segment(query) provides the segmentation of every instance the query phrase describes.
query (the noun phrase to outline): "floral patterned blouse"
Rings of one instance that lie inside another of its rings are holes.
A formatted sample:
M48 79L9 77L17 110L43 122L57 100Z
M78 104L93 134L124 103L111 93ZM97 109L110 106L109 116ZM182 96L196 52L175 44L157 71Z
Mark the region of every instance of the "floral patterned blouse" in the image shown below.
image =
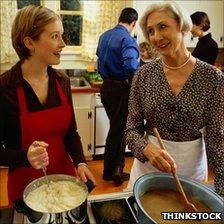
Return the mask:
M127 122L126 137L127 143L129 148L137 159L144 163L147 159L142 152L148 143L144 136L145 131L149 134L153 135L152 128L157 127L160 133L162 139L181 142L195 140L202 137L202 129L205 128L206 132L205 138L206 150L209 165L213 168L215 179L215 186L216 190L220 195L224 196L224 75L221 71L210 65L197 59L195 66L190 76L178 95L176 96L173 94L164 73L161 59L155 59L140 68L133 78L129 102L129 113Z

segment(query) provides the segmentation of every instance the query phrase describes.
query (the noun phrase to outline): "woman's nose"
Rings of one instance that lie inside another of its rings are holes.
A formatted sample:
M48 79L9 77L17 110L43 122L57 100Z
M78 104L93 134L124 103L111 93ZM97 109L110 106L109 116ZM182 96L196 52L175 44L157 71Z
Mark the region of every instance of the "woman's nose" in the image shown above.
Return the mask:
M154 38L156 41L162 39L162 36L160 32L159 31L155 31L154 36Z
M60 44L59 42L60 47L64 48L66 45L62 37L60 39Z

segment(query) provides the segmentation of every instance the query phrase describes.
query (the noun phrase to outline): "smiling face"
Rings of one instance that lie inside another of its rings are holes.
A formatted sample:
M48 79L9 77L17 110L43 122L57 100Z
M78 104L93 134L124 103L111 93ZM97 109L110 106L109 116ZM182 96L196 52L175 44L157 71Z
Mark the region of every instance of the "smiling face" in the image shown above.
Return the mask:
M170 56L175 55L175 53L183 49L184 44L183 43L183 34L181 31L180 26L176 20L172 17L170 13L163 11L155 11L148 16L147 21L147 25L148 37L151 44L153 44L157 51L163 55L164 56Z
M56 20L56 21L45 26L44 30L41 34L38 40L32 40L33 45L33 49L35 49L32 53L32 57L39 61L42 64L47 65L45 66L52 65L56 65L60 63L60 58L62 49L66 46L62 38L63 30L63 28L62 23L60 19Z

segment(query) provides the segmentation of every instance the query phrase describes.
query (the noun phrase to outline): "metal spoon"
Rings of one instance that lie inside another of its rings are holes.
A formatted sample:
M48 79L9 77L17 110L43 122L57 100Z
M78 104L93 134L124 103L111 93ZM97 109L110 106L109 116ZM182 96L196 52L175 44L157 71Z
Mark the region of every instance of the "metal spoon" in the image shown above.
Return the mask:
M47 168L45 167L43 167L42 170L45 176L46 181L48 188L50 191L50 196L52 196L48 199L50 199L49 202L54 203L56 202L55 198L53 194L52 187L51 187L49 178L46 171L47 171Z
M172 166L172 173L177 187L179 191L180 192L185 205L185 210L188 211L193 212L191 211L197 212L198 212L198 211L194 205L190 202L188 200L182 186L176 173L173 168ZM155 135L156 136L160 146L163 150L166 150L159 133L157 129L158 128L153 128L153 131Z
M43 167L42 170L45 176L46 182L49 188L50 180L49 180L46 170L47 172L47 168L45 167Z

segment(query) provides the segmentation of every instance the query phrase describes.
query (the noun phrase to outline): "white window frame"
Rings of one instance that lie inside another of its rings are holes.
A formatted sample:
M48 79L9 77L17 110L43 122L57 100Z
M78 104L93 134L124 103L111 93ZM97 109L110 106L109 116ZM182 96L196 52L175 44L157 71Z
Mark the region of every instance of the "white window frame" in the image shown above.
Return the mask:
M83 16L83 12L82 8L81 10L60 10L60 0L59 1L55 1L56 3L56 13L59 15L78 15ZM65 51L69 54L79 54L81 53L82 45L82 44L79 46L67 46L64 48L64 52ZM83 38L81 37L80 37L81 39Z

